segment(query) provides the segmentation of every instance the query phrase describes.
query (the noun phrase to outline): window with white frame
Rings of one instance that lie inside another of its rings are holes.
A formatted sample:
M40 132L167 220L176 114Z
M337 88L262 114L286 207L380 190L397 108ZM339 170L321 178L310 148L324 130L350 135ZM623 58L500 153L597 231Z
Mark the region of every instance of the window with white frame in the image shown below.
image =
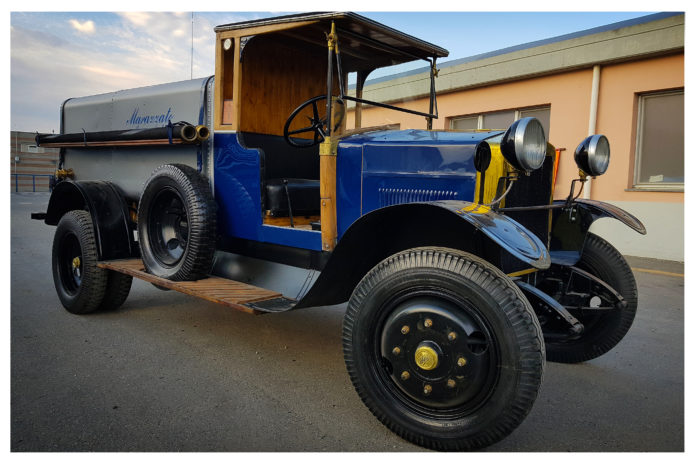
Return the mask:
M684 90L679 90L642 94L638 96L638 114L636 130L636 145L634 179L634 187L638 189L673 190L683 190L684 178Z
M44 153L45 149L36 145L32 144L21 144L21 151L27 153Z
M450 118L450 130L457 130L507 129L515 120L526 117L536 117L541 123L548 139L550 128L550 106L542 106L540 107L534 107L492 112L461 116Z

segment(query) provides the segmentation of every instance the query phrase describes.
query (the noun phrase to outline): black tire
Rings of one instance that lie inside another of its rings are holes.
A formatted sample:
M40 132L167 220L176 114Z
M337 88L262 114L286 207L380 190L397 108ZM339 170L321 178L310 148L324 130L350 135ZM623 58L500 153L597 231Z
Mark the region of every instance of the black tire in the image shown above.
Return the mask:
M117 310L126 300L130 291L132 283L132 276L109 270L108 275L107 284L103 300L101 305L100 310L107 311Z
M138 230L141 254L145 268L150 274L176 281L198 280L207 276L211 269L215 249L216 227L216 205L206 179L194 169L186 165L173 164L158 166L146 183L138 207Z
M106 270L97 267L97 253L95 237L91 216L87 211L75 210L67 213L60 219L55 232L52 250L52 265L54 284L60 300L67 311L77 314L86 314L99 310L105 294L109 275Z
M546 341L547 361L566 363L579 363L599 357L612 349L624 338L632 324L637 310L638 294L635 279L630 267L620 252L605 240L593 234L589 233L587 237L581 258L577 266L610 284L624 299L627 305L622 309L616 309L605 314L588 318L577 317L585 325L585 330L579 339L562 342Z
M407 440L427 448L464 451L489 446L510 434L525 418L536 399L543 375L545 355L541 328L529 303L514 283L499 270L477 257L457 250L438 248L416 248L395 254L378 264L362 279L351 296L343 325L343 350L348 373L361 399L375 416L390 429Z

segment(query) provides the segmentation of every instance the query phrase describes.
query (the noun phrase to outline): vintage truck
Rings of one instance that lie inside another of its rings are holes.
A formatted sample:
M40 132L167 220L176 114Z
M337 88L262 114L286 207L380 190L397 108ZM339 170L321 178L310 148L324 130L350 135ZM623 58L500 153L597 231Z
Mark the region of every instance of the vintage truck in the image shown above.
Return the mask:
M343 347L347 371L361 399L380 421L403 438L425 447L443 450L469 450L487 446L509 435L531 410L541 383L546 360L573 363L596 358L614 347L630 329L637 307L637 287L629 266L616 248L587 230L596 219L610 217L645 235L641 221L612 205L578 198L586 178L602 175L609 165L609 142L600 134L581 140L574 154L580 172L565 199L553 201L556 154L538 120L524 117L506 128L469 132L435 131L437 58L447 57L448 51L353 13L313 13L278 17L217 26L216 31L216 72L212 77L66 100L61 108L61 134L36 136L38 145L61 148L54 188L46 212L32 215L56 227L52 256L54 282L61 303L70 312L81 314L118 308L127 298L133 277L257 315L348 302L343 327ZM376 68L423 59L430 68L429 106L422 111L362 99L366 77ZM424 129L392 130L382 127L361 127L363 105L375 105L422 116ZM355 127L346 127L349 112Z

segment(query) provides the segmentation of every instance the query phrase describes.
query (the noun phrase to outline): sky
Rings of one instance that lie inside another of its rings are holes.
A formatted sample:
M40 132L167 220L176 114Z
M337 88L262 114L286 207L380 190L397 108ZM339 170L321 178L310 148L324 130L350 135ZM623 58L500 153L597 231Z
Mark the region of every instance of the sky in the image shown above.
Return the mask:
M214 74L214 26L221 24L296 12L274 10L270 12L144 12L140 11L112 12L10 12L10 58L11 130L47 132L59 132L59 108L64 99L131 88L208 76ZM384 12L364 11L354 8L356 12L389 26L448 49L451 55L440 62L462 58L519 44L556 36L650 14L655 11L552 12ZM302 5L310 7L300 11L314 11L318 5ZM632 6L656 6L633 2ZM420 62L411 67L421 67L424 63ZM236 3L225 3L227 9ZM256 1L253 5L266 6ZM379 72L370 77L380 77Z

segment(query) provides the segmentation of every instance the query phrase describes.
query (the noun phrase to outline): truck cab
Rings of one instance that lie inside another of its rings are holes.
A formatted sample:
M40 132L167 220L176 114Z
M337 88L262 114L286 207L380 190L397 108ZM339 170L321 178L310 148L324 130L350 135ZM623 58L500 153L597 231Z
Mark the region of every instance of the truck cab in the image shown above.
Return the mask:
M68 311L81 314L118 308L127 298L133 277L256 315L348 302L342 332L347 371L361 399L383 424L406 439L432 449L467 450L485 447L505 437L522 422L536 399L546 360L573 363L598 357L615 346L629 330L637 307L637 289L630 269L618 250L588 230L594 220L608 216L643 234L647 232L638 219L609 204L578 198L586 179L605 173L610 159L609 140L597 133L581 141L574 153L579 172L564 200L554 201L556 154L537 119L523 118L504 128L468 132L432 130L432 120L437 118L437 60L449 54L444 49L353 13L310 13L216 26L215 75L207 78L66 100L61 109L61 134L36 136L38 145L62 148L48 211L34 216L56 227L52 267L59 300ZM362 99L362 89L372 70L416 60L424 61L431 73L426 109ZM422 117L423 128L361 127L362 107L374 105Z

